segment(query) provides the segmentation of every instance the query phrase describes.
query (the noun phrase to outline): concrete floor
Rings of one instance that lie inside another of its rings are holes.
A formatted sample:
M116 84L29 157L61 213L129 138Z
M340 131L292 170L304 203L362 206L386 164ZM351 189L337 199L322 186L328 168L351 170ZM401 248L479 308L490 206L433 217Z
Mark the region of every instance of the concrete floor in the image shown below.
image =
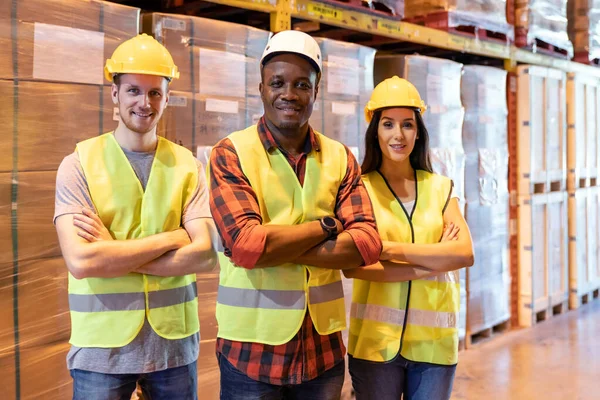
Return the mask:
M517 330L497 336L460 354L452 400L509 400L600 400L600 299L596 299L576 310L568 312L538 324L533 328Z

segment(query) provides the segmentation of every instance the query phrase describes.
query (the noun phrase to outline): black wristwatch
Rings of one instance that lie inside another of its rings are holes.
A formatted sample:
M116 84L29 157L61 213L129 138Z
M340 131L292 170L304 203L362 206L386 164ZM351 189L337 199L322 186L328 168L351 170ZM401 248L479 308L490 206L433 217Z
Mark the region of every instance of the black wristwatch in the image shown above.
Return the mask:
M320 223L323 230L327 235L327 236L326 240L330 240L336 237L337 235L337 224L335 219L327 216L320 219Z

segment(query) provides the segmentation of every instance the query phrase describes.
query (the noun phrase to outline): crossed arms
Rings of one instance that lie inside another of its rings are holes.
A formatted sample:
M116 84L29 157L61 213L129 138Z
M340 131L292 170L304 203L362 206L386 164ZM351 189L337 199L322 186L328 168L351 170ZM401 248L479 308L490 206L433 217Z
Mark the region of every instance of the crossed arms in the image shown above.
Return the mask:
M198 218L186 222L183 227L173 231L156 234L141 239L125 240L114 240L100 219L94 212L84 207L82 214L65 214L55 219L61 249L69 271L77 279L96 277L109 278L120 277L132 272L161 276L178 276L209 271L215 267L217 259L214 243L216 243L216 230L211 218Z

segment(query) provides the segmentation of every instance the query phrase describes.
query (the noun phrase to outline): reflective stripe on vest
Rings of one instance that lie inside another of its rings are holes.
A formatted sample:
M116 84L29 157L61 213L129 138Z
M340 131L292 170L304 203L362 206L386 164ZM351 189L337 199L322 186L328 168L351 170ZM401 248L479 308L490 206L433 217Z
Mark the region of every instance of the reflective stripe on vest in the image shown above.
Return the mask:
M348 349L353 357L375 361L390 361L400 352L408 360L449 365L457 363L458 341L459 290L458 273L454 271L412 282L384 283L355 280L354 286ZM416 198L413 214L409 215L381 174L376 171L363 176L363 181L371 199L382 240L405 243L437 243L443 231L443 211L448 202L452 184L448 178L422 171L416 171Z
M233 265L227 257L220 257L221 271L216 313L219 328L218 337L236 341L255 342L276 345L288 342L300 330L307 308L318 333L324 335L343 330L345 326L345 307L340 272L311 266L288 264L274 267L249 270ZM343 145L316 133L320 146L320 151L312 151L307 155L304 185L300 185L296 174L283 154L277 149L267 152L260 140L256 125L243 131L233 133L229 137L236 150L242 170L256 194L264 224L295 225L334 215L337 194L347 169L347 154Z
M404 322L406 311L373 304L359 304L353 303L351 309L350 317L353 318L368 320L401 326L405 323ZM407 323L412 324L429 327L454 328L458 328L458 313L433 311L426 310L410 309L408 313Z
M77 150L93 202L100 218L113 237L118 240L138 239L162 232L172 231L180 227L183 209L190 202L198 182L198 167L191 152L160 137L145 191L113 134L109 133L78 143ZM125 346L133 340L142 328L146 315L150 325L159 336L168 339L180 339L196 333L199 328L195 274L178 277L162 277L132 273L118 278L90 278L78 280L69 275L69 301L71 312L72 329L70 342L77 347L93 347L112 348Z

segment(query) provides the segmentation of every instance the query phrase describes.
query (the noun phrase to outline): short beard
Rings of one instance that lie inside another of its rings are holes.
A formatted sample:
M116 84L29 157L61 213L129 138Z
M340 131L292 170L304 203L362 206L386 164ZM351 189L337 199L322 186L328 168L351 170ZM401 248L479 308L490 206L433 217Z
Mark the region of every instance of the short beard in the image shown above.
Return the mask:
M302 125L301 123L297 122L283 122L277 127L280 129L284 130L299 129Z

